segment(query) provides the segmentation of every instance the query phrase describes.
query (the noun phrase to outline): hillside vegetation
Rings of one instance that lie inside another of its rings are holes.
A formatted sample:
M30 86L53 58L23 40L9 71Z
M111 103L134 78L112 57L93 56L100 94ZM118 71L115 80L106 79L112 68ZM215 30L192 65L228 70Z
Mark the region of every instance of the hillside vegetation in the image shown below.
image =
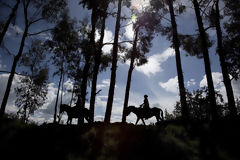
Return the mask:
M237 147L240 141L239 134L240 136L239 122L232 123L226 120L220 122L212 127L207 123L201 122L184 125L177 121L170 121L155 125L145 126L139 125L115 123L113 124L105 124L101 122L97 122L91 125L85 124L81 126L69 125L44 124L39 126L34 124L27 125L12 119L1 119L0 126L1 157L7 157L3 159L63 159L69 160L96 159L100 160L113 159L130 159L134 160L145 159L168 159L189 160L212 159L229 159L236 160L240 158Z

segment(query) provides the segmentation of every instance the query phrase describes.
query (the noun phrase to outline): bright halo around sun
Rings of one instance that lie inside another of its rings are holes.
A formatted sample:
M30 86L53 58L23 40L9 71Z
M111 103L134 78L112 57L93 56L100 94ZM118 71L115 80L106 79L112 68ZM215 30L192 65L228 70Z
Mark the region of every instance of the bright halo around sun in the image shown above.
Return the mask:
M149 0L132 0L132 7L133 13L131 17L132 21L135 22L136 22L137 16L134 14L141 12L145 7L149 5Z
M136 9L136 10L140 11L145 7L149 5L149 0L132 0L132 9Z

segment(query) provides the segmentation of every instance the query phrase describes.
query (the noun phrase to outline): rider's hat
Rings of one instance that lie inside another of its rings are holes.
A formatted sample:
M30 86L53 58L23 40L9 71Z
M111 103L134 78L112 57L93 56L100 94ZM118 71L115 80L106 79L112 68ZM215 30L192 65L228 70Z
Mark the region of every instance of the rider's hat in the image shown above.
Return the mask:
M144 98L147 98L148 96L149 95L144 95Z

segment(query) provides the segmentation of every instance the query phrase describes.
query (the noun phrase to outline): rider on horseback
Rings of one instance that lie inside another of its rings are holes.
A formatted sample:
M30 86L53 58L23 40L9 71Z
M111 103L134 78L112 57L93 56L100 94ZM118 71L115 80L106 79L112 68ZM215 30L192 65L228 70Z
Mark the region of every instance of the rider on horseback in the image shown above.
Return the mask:
M140 105L140 107L146 110L149 110L151 108L149 106L148 95L144 95L144 103Z

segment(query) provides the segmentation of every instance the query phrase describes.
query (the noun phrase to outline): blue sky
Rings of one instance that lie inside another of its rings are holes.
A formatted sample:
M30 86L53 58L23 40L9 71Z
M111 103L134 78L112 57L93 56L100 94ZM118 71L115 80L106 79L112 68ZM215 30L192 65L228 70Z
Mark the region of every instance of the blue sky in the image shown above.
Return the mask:
M179 99L176 67L174 50L170 46L170 42L160 35L158 35L153 40L153 45L150 51L147 55L148 59L148 63L143 66L134 68L132 79L129 101L129 105L139 106L143 101L143 95L148 93L149 99L150 107L158 107L164 110L167 109L170 113L173 109L174 105ZM203 60L195 57L186 56L186 52L181 49L182 66L184 74L185 86L188 90L198 89L201 87L206 86L206 81ZM125 63L125 64L119 61L118 66L114 101L111 121L121 121L127 76L129 66L129 62ZM96 96L96 104L95 121L102 121L104 118L110 79L110 67L99 75L97 88L103 90ZM55 100L57 89L57 81L59 77L49 79L49 91L47 100L43 107L36 112L32 119L39 122L52 121ZM177 17L178 29L180 33L195 33L197 30L197 26L193 9L188 9L187 12ZM23 28L20 19L16 26L10 26L4 41L9 50L14 54L18 49ZM220 91L223 95L226 95L224 86L222 80L221 70L219 64L219 59L215 51L215 45L209 50L215 88L215 89ZM91 15L89 11L79 6L77 0L71 0L68 5L70 10L70 17L80 20ZM11 67L13 57L8 55L3 49L0 49L0 70L5 70L9 71ZM115 19L111 17L107 19L104 42L108 42L113 41L114 30L115 26ZM17 86L18 76L15 77L7 108L7 112L16 112L17 109L14 105L15 96L13 90L13 88ZM120 37L120 41L128 39L131 40L133 36L132 25L121 28L122 37ZM65 89L71 89L72 85L72 81L65 78L64 88L65 86L63 101L68 104L70 101L71 94L67 93ZM0 74L0 82L1 86L0 91L0 102L2 101L2 97L4 92L8 76L7 74ZM234 81L233 84L234 92L236 97L240 97L240 88L239 82ZM133 0L132 4L140 10L144 0ZM41 23L32 28L36 30L52 26ZM136 118L132 113L127 118L127 122L135 122ZM214 29L209 31L211 39L216 40L216 35ZM7 17L9 13L7 9L0 12L4 19ZM121 13L130 16L130 11L124 7ZM112 46L107 46L102 49L106 54L110 51ZM41 35L42 38L49 38L49 34L46 33ZM151 119L147 121L148 124L155 121L155 119ZM29 46L30 40L28 38L26 46ZM122 22L121 25L127 24L131 21L127 22ZM89 89L87 97L89 100L90 91ZM181 0L186 4L187 0ZM128 43L127 46L132 47ZM20 67L17 71L21 71ZM88 109L88 102L86 106Z

